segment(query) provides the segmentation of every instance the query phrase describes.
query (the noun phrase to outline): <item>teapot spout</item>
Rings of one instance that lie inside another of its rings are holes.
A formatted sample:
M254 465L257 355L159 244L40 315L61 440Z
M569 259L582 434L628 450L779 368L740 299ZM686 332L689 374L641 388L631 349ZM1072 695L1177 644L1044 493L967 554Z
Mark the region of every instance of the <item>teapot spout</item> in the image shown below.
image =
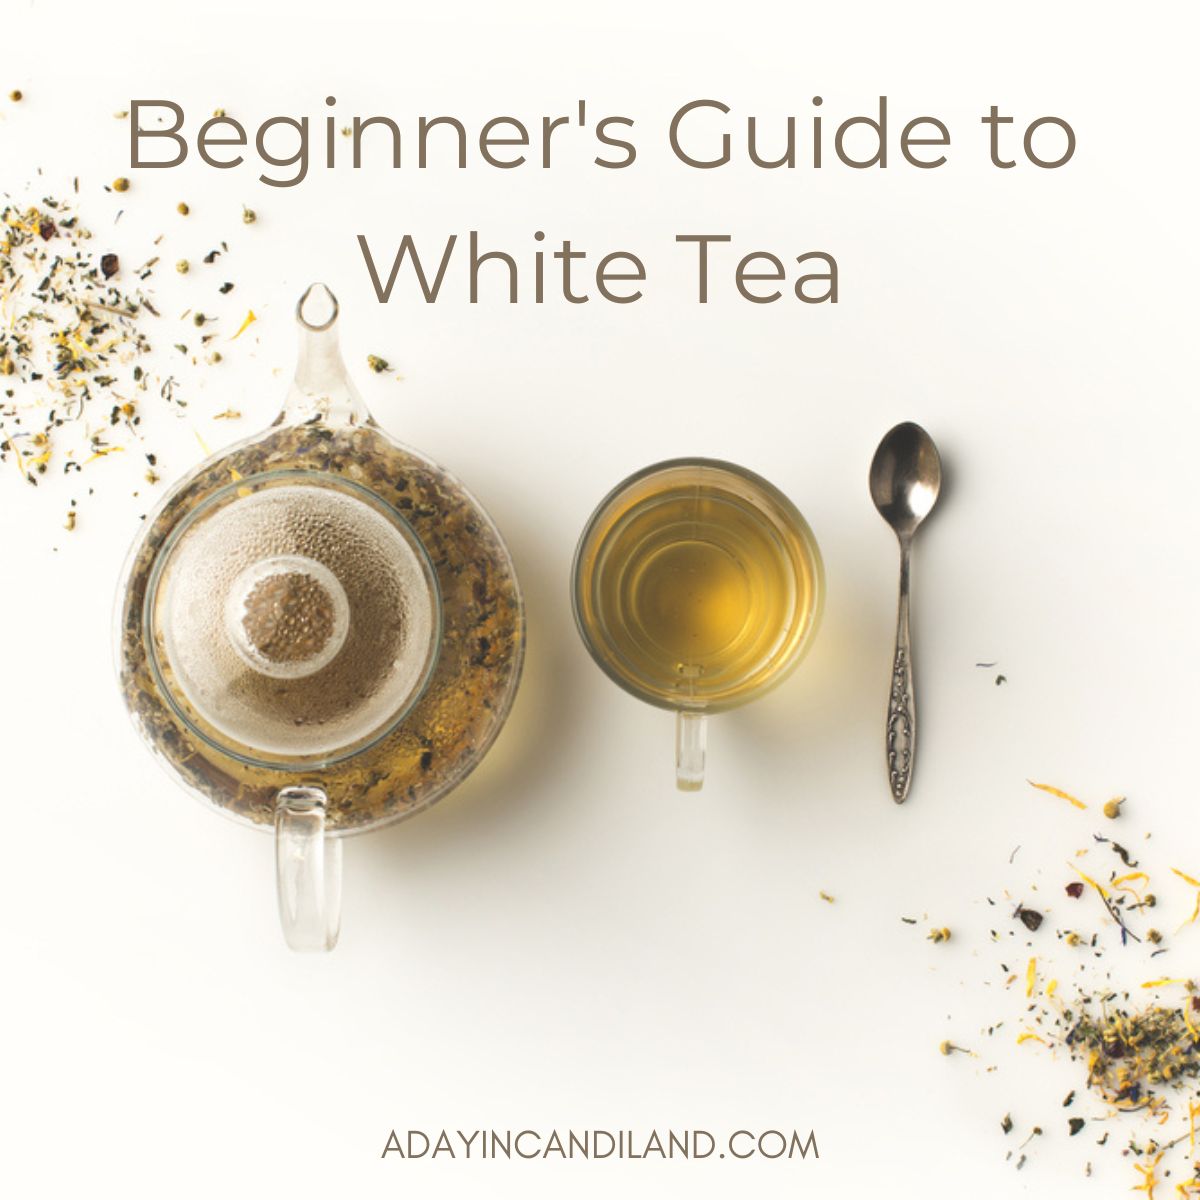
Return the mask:
M299 353L294 377L277 424L295 424L318 417L327 425L358 425L371 419L364 403L349 375L340 351L337 325L339 310L337 299L327 285L318 282L309 286L296 305L296 318L300 331Z

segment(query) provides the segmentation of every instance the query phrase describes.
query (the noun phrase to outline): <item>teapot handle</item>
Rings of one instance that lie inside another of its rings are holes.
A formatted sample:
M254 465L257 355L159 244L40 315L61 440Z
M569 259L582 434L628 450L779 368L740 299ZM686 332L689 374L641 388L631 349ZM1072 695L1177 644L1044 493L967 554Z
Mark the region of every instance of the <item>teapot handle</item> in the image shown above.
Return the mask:
M326 834L327 795L318 787L296 786L282 789L277 795L275 812L277 892L280 918L286 942L291 949L298 951L330 951L336 944L340 929L342 848L340 840Z

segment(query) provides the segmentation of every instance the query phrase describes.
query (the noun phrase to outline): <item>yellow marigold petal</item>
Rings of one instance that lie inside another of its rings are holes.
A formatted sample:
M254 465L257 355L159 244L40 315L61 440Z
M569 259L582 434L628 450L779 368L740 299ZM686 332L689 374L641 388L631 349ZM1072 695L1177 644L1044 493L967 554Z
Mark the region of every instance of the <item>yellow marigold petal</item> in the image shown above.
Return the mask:
M1136 871L1118 877L1112 880L1113 887L1116 887L1134 880L1140 880L1149 883L1149 878L1144 872Z
M1026 781L1034 788L1065 800L1078 809L1085 809L1089 806L1085 803L1070 794L1054 786L1029 780Z
M1097 882L1097 881L1080 870L1072 864L1067 864L1072 866L1072 868L1088 885L1092 887L1103 897L1107 898L1108 893L1104 886Z
M1191 915L1181 924L1180 929L1189 924L1196 922L1200 915L1200 891L1198 891L1195 904ZM1200 889L1200 881L1176 868L1172 867L1170 871L1193 887Z
M252 324L258 319L253 310L249 310L240 327L230 340L236 340Z
M1200 917L1200 892L1198 892L1193 910L1191 916L1180 925L1180 929L1189 924L1196 922L1198 917Z
M1037 957L1030 957L1026 970L1026 997L1032 996L1036 982L1037 972Z

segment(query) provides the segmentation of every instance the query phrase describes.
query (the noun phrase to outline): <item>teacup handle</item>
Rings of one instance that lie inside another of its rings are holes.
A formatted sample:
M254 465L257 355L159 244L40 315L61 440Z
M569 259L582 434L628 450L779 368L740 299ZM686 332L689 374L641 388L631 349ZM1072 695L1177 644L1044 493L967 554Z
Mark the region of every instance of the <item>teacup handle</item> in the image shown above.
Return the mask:
M684 791L697 791L702 788L704 780L707 736L707 719L704 713L691 710L678 710L676 721L676 781L678 789Z
M320 788L309 786L283 788L277 795L275 812L277 892L280 918L287 945L295 951L330 951L336 944L340 929L342 848L340 840L326 834L327 795Z

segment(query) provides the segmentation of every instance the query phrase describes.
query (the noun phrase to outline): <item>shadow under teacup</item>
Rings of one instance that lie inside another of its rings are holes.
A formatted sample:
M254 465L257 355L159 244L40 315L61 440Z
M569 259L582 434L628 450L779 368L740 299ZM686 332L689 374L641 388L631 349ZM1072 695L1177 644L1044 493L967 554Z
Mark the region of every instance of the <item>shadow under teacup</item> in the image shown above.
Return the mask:
M575 555L572 585L573 610L580 633L595 662L619 685L642 700L677 712L676 777L680 790L698 790L704 782L706 715L749 702L782 681L796 666L812 642L820 617L824 593L823 566L814 536L795 505L771 483L742 467L714 459L684 458L652 465L630 476L605 497L586 524Z

